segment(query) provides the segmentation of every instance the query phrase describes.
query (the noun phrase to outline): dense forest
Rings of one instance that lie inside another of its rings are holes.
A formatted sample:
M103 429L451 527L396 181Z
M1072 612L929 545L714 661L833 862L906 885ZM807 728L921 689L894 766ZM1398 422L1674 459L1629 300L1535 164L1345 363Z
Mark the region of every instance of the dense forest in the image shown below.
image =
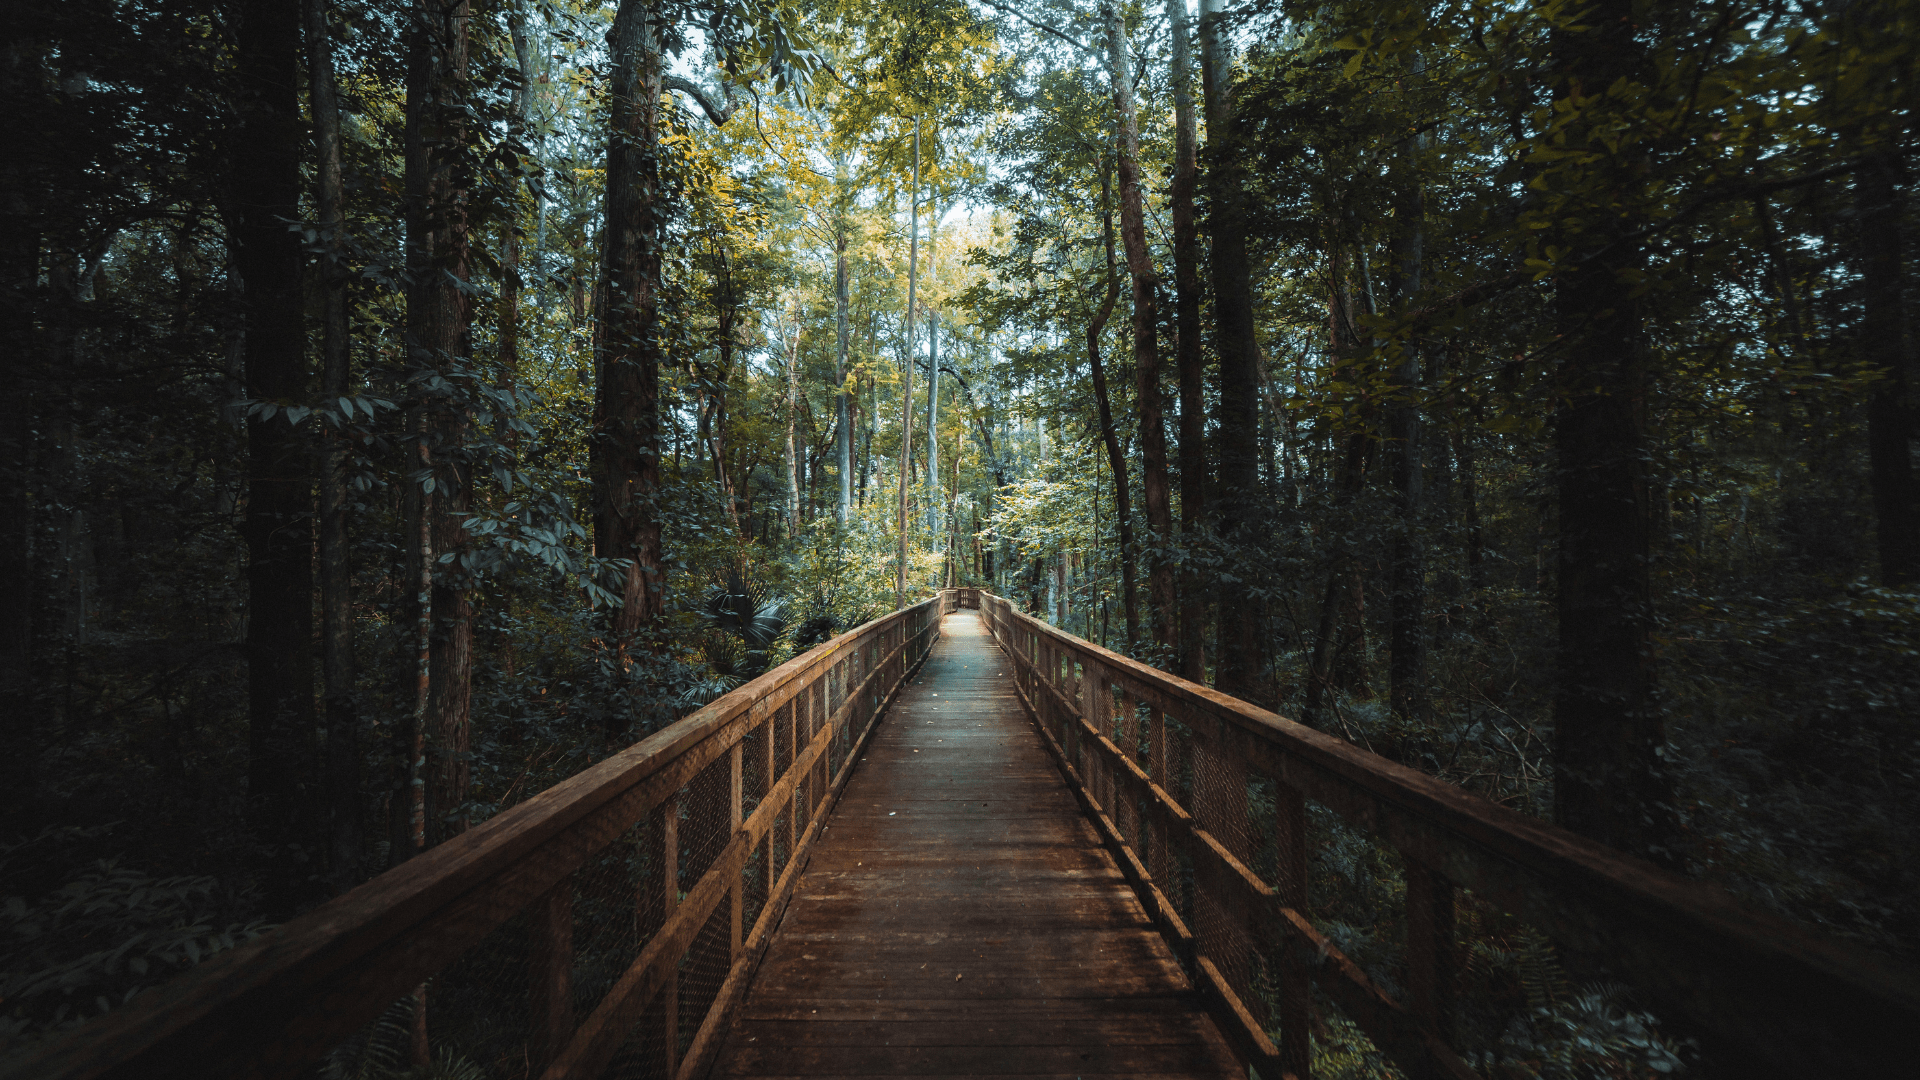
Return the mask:
M32 0L12 6L0 72L0 298L7 390L0 404L0 1048L28 1048L552 785L833 635L950 585L986 585L1057 626L1907 962L1920 958L1920 387L1904 231L1914 223L1916 7L1898 0L1197 0L740 0ZM1471 976L1513 1004L1469 1039L1492 1075L1646 1076L1687 1069L1689 1047L1586 961L1486 912L1463 924ZM1315 915L1344 950L1390 981L1395 949L1367 899L1395 885L1382 852L1316 815ZM1322 1075L1395 1074L1331 1011L1314 1030Z

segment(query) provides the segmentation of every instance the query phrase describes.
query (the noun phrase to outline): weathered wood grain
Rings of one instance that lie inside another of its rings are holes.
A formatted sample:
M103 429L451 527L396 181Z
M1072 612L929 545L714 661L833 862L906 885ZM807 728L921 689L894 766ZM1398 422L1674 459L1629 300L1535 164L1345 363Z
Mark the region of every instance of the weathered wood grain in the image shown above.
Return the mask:
M947 616L941 639L918 677L907 685L870 741L813 853L716 1063L714 1076L835 1075L1101 1075L1234 1076L1243 1073L1189 983L1047 758L1014 690L1012 664L988 641L971 611Z

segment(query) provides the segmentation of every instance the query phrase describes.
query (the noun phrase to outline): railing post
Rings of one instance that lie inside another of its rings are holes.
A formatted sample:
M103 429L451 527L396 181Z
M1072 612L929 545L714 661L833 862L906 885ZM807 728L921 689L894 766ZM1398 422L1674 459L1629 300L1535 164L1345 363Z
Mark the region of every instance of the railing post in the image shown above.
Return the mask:
M1308 860L1305 799L1300 789L1276 781L1274 826L1277 845L1276 879L1274 883L1279 903L1306 916L1308 907ZM1278 958L1278 1014L1280 1038L1278 1044L1282 1071L1294 1074L1300 1080L1309 1080L1311 1054L1308 1033L1311 995L1309 971L1292 947L1281 947Z
M788 836L787 851L789 861L794 858L799 838L802 834L798 820L800 808L805 802L805 779L795 772L795 784L787 799L788 804L786 816ZM788 771L796 770L804 749L800 740L800 728L796 718L799 712L797 704L791 703L785 711L788 730L789 761L787 767Z
M573 878L570 874L534 903L531 913L530 991L532 1074L537 1076L561 1054L572 1036L574 1023L570 981L573 957Z
M734 742L729 752L730 791L729 796L730 817L729 836L738 836L744 821L744 732L742 738ZM729 962L737 960L742 947L744 882L745 869L744 864L740 870L729 875L730 936L729 941Z
M673 916L679 904L678 859L678 825L681 799L677 793L665 800L657 811L661 818L660 837L663 878L663 924ZM676 1076L679 1068L679 1025L678 960L676 956L669 963L669 969L660 992L662 1036L666 1077Z
M1171 834L1165 819L1165 813L1156 803L1153 816L1155 824L1152 834L1149 871L1170 904L1179 905L1178 891L1172 879L1173 863L1171 851ZM1158 701L1149 700L1148 740L1150 761L1149 768L1152 780L1171 796L1177 794L1169 773L1168 742L1165 714Z
M1404 863L1407 911L1407 969L1410 1008L1416 1017L1451 1044L1449 1005L1453 995L1454 966L1454 890L1452 884L1441 875L1407 858Z

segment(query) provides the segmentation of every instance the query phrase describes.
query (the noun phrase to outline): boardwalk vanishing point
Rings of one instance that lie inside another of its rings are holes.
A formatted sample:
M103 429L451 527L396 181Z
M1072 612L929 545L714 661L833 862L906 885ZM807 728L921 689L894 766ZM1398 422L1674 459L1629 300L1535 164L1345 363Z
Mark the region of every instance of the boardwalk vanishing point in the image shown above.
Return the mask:
M988 635L976 610L947 614L931 654L874 732L821 836L719 1057L714 1076L1108 1076L1223 1077L1244 1075L1164 942L1068 789L1014 689L1013 665Z

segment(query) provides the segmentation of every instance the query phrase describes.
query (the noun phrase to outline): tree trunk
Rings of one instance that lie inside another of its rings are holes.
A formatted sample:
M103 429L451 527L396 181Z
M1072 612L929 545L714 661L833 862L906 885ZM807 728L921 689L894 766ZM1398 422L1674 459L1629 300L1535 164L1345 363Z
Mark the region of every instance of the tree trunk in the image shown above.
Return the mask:
M1183 569L1179 585L1180 603L1178 672L1194 682L1205 682L1205 617L1207 609L1201 576L1192 567L1202 533L1206 510L1207 462L1205 447L1205 368L1200 339L1200 292L1194 198L1196 179L1196 128L1191 91L1191 65L1186 0L1167 0L1165 7L1173 43L1170 68L1176 123L1174 171L1170 193L1172 219L1180 414L1178 427Z
M1127 649L1130 653L1138 642L1138 618L1135 567L1137 556L1133 537L1127 464L1121 448L1113 419L1108 388L1100 353L1100 337L1116 303L1119 289L1111 208L1111 174L1103 167L1101 212L1106 259L1106 288L1104 297L1087 330L1089 357L1102 434L1115 487L1116 523L1120 548L1121 585Z
M1872 388L1867 411L1870 476L1881 581L1887 588L1906 589L1920 582L1920 487L1915 478L1915 440L1920 438L1920 411L1914 404L1916 378L1907 341L1904 289L1903 201L1895 184L1899 161L1892 153L1875 155L1856 176L1856 199L1859 216L1859 267L1863 289L1860 333L1862 359L1881 373Z
M1645 471L1648 343L1640 303L1632 291L1645 255L1628 236L1632 222L1618 211L1593 215L1585 231L1563 226L1563 242L1580 260L1558 275L1554 290L1555 325L1563 345L1553 426L1558 466L1558 644L1554 715L1555 818L1559 824L1609 845L1656 858L1671 858L1672 795L1659 760L1666 743L1653 662L1648 489ZM1595 202L1635 188L1646 150L1634 140L1607 152L1620 122L1618 100L1604 95L1619 79L1636 79L1641 59L1630 0L1601 0L1583 20L1588 28L1555 30L1552 45L1562 67L1561 106L1574 110L1567 141L1603 153L1582 179Z
M927 305L928 361L926 448L926 517L930 543L937 543L940 535L940 493L937 428L940 379L938 360L938 317L931 299ZM935 253L939 220L937 201L930 190L928 203L929 215L929 267L930 283L938 277Z
M787 343L786 381L787 385L785 444L789 501L789 521L790 535L797 536L802 526L801 475L802 464L796 439L799 405L799 384L798 371L800 351L801 322L796 302L792 323L792 337Z
M852 398L848 391L850 336L849 311L849 271L847 254L850 226L846 212L848 198L845 156L836 156L836 194L839 199L834 237L835 249L835 294L836 316L835 376L836 423L835 448L838 475L837 518L843 526L848 519L853 493L853 433Z
M413 367L423 372L466 363L471 356L470 305L460 283L467 281L469 249L464 188L457 187L468 137L464 109L467 76L470 6L467 0L421 0L416 9L409 52L406 151L408 276L407 333ZM472 661L471 581L457 561L433 576L431 661L428 713L428 843L437 843L467 827L462 807L467 794ZM466 404L449 391L433 392L420 390L440 468L430 473L434 497L421 503L430 509L431 547L440 554L457 553L466 541L463 522L471 506L471 470L462 453L470 422Z
M1351 553L1346 539L1336 534L1330 545L1326 582L1319 611L1319 622L1308 664L1308 680L1301 722L1317 727L1326 726L1325 704L1330 690L1350 688L1365 681L1352 674L1353 656L1342 653L1342 641L1351 642L1356 635L1342 635L1342 585L1348 585L1349 596L1364 596L1356 583L1359 570L1351 565ZM1330 255L1330 275L1333 285L1328 298L1328 341L1330 361L1338 367L1352 364L1351 301L1344 254L1336 247ZM1374 441L1363 427L1336 440L1341 455L1333 467L1333 508L1336 516L1348 507L1364 486ZM1364 642L1364 625L1357 628L1358 639ZM1364 610L1349 601L1344 610Z
M1105 7L1110 78L1115 102L1122 240L1132 284L1132 338L1144 500L1150 539L1148 556L1150 622L1154 641L1169 654L1177 649L1177 616L1173 566L1165 550L1173 532L1157 342L1156 283L1146 242L1143 199L1140 184L1138 137L1127 38L1117 8L1110 4Z
M1247 532L1258 513L1259 395L1258 362L1244 221L1244 198L1233 152L1234 120L1228 82L1230 69L1220 0L1201 0L1199 32L1208 127L1211 259L1216 349L1219 361L1218 491L1215 508L1221 540L1233 550L1247 551L1257 539ZM1222 692L1253 697L1259 665L1258 632L1265 613L1245 589L1228 589L1219 597L1217 683Z
M918 220L920 169L920 126L916 118L913 145L913 166L910 214L909 291L903 320L904 352L902 371L902 443L900 460L897 525L899 541L896 589L896 611L905 608L908 567L908 489L910 481L912 420L911 395L914 314L917 291Z
M313 550L311 465L306 441L282 413L268 418L248 416L248 493L243 530L248 550L249 794L252 823L265 860L260 872L268 912L286 914L318 894L314 868L321 852L314 826L316 765L312 657ZM311 389L305 354L302 241L285 223L302 217L299 202L302 126L297 99L302 12L297 5L250 0L242 11L237 62L244 95L238 105L242 143L235 146L229 170L236 221L231 230L234 265L244 286L244 374L247 396L257 401L302 402Z
M347 444L343 431L331 427L323 432L318 541L322 621L322 680L327 753L326 760L330 884L334 892L343 892L355 885L360 865L360 722L356 686L348 525ZM343 264L344 230L341 136L326 0L305 0L309 94L315 141L315 207L328 252L320 262L323 328L321 398L332 406L350 393L349 270Z
M1421 356L1417 341L1403 341L1393 378L1394 396L1388 412L1388 450L1399 520L1392 523L1389 544L1389 701L1392 714L1407 721L1424 714L1425 633L1424 629L1425 565L1420 532L1423 507L1421 444L1421 412L1418 402ZM1417 154L1424 149L1424 136L1406 139L1400 148L1401 175L1396 210L1396 230L1392 246L1394 307L1399 313L1409 309L1421 288L1424 251L1424 196L1418 176ZM1412 68L1417 75L1421 66L1416 56Z
M32 802L36 782L36 764L46 731L33 705L38 679L34 659L39 640L35 632L35 502L33 473L40 401L34 392L44 356L36 325L43 228L42 206L48 195L34 182L36 167L25 155L8 155L0 161L0 320L0 341L9 342L0 372L11 389L0 401L0 736L16 749L0 766L0 815ZM47 46L45 40L31 40L16 27L8 47L0 53L0 101L24 106L43 97L42 75Z
M511 191L507 202L508 212L502 224L502 247L497 331L499 360L503 369L503 380L510 389L517 383L520 361L519 350L521 274L521 254L519 231L519 193L517 188ZM508 135L515 143L524 139L533 73L531 44L526 33L524 0L512 0L508 8L508 22L519 78L510 102L508 118ZM510 445L518 444L516 436L509 431L506 437Z
M662 77L660 45L650 21L656 10L648 0L621 0L607 41L612 65L605 201L605 235L597 294L595 353L596 396L592 444L596 547L603 557L631 560L618 589L623 601L612 622L615 639L623 649L638 631L653 624L663 608L665 583L657 499L660 486L657 297L661 271L661 216L657 208L658 114Z

